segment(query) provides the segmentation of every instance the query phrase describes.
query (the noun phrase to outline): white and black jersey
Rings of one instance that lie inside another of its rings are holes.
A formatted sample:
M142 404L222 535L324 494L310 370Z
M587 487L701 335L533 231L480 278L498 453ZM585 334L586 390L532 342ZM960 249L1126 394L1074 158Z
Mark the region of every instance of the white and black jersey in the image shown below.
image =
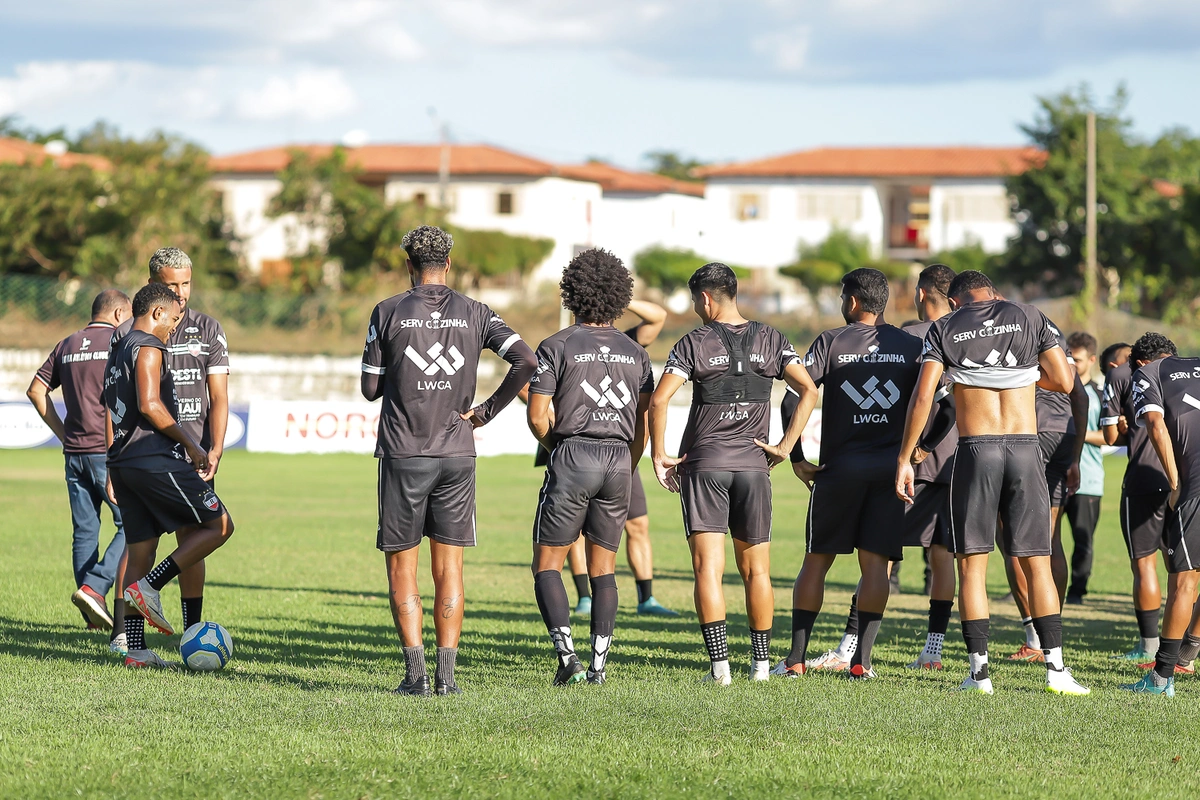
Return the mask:
M136 365L139 352L144 346L158 349L164 353L158 395L173 419L179 410L171 371L167 368L167 346L151 333L133 330L111 346L104 383L104 402L112 421L113 439L107 455L108 465L156 471L187 471L191 469L182 444L175 442L158 431L140 412L136 379Z
M1183 358L1175 356L1151 362L1132 374L1132 392L1137 420L1153 410L1161 413L1170 435L1179 476L1180 498L1185 500L1200 494L1200 358Z
M950 424L949 429L924 460L914 468L914 480L925 482L948 484L953 466L953 459L958 441L957 425ZM930 432L939 411L938 402L944 400L945 396L951 392L952 385L947 375L943 375L940 381L933 409L922 435L922 442ZM920 322L904 327L903 331L923 341L933 323L929 322Z
M473 425L459 416L471 410L476 389L479 358L482 349L489 349L503 357L521 338L486 305L441 285L424 284L379 303L372 313L362 360L362 371L384 377L376 457L391 459L422 456L439 457L475 457ZM504 406L494 398L476 410L477 416L485 422Z
M1039 432L1075 433L1075 426L1070 395L1037 387L1035 397L1035 405ZM1043 315L1049 330L1066 356L1068 364L1075 365L1064 335L1059 327ZM1026 306L1037 313L1042 313L1032 306Z
M996 389L1014 389L1036 384L1040 376L1039 358L1042 353L1060 346L1058 331L1035 306L996 299L966 305L933 323L927 332L921 362L941 362L950 381L960 385Z
M1100 422L1101 426L1117 425L1120 417L1125 416L1128 430L1127 437L1128 462L1124 477L1123 490L1126 495L1144 495L1169 491L1169 484L1161 463L1150 441L1146 428L1138 423L1133 401L1133 363L1127 363L1110 370L1106 378L1103 407Z

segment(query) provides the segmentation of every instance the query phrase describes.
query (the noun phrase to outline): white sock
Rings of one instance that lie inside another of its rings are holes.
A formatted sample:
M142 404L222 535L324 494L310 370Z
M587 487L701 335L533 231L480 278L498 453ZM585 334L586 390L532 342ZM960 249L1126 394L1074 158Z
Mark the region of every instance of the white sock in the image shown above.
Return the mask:
M597 634L592 636L592 657L591 668L593 672L602 672L605 668L608 654L612 639L612 635L601 635Z
M1143 637L1141 640L1141 650L1150 656L1155 656L1160 645L1160 637L1147 638Z
M1026 645L1032 649L1037 650L1042 649L1039 637L1033 624L1031 617L1027 617L1022 620L1026 636Z
M970 668L970 674L973 680L978 675L986 675L986 671L988 663L988 657L986 653L983 654L969 653Z
M1048 669L1053 669L1057 671L1063 671L1064 665L1062 651L1062 647L1055 647L1044 651L1045 657L1045 662Z
M770 670L770 661L764 661L752 660L752 672L761 672Z
M929 632L927 638L923 652L928 655L935 657L941 657L945 635L936 633Z
M723 659L723 660L711 662L711 670L714 677L720 678L730 675L730 668L728 659Z
M845 634L838 646L836 651L844 660L848 660L853 657L858 648L858 634Z

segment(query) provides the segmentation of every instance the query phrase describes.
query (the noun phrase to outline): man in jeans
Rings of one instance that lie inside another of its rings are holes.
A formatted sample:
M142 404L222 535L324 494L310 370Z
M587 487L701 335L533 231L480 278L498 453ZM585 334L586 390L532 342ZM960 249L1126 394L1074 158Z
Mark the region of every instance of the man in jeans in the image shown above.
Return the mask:
M61 341L53 350L30 384L27 395L41 417L62 443L66 464L66 478L73 525L73 566L76 589L71 599L81 612L90 629L111 629L113 624L105 599L114 582L125 544L125 537L119 510L106 496L106 428L102 391L110 342L114 329L131 315L130 299L119 290L109 289L100 293L93 302L91 320L87 326ZM104 503L109 505L117 532L101 557L99 548L100 512ZM62 420L48 394L61 386L67 417Z

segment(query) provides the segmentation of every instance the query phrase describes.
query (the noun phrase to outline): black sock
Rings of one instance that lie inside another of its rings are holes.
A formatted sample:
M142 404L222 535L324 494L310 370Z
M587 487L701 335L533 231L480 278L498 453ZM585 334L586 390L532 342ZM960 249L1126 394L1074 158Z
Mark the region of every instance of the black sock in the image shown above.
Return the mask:
M771 629L759 630L751 628L750 635L752 655L752 659L757 662L768 661L770 657L769 652L771 637Z
M427 671L425 659L425 653L423 645L408 647L403 647L403 651L405 660L405 683L411 684L414 681L427 676Z
M574 646L571 637L569 604L565 588L559 571L547 570L535 574L534 578L536 599L544 621L561 664L565 666L574 655Z
M727 639L727 621L723 619L718 621L700 624L701 630L705 645L711 662L728 661L729 655Z
M1032 622L1040 640L1043 651L1062 647L1062 626L1060 614L1051 614L1032 618Z
M169 582L180 574L180 569L171 556L168 556L148 574L145 578L151 587L156 590L161 591Z
M458 648L438 647L436 654L436 667L435 678L438 684L451 687L456 686L454 677L455 665Z
M858 614L860 631L858 647L852 659L851 666L860 665L866 670L871 670L871 650L880 628L883 612L872 612L859 610Z
M1180 652L1179 659L1181 663L1194 661L1200 654L1200 637L1196 637L1189 633L1185 635Z
M953 607L953 601L945 601L930 599L928 631L930 633L945 635L947 630Z
M581 599L591 596L589 590L589 579L587 573L583 574L573 575L573 578L578 598Z
M852 595L850 608L845 629L845 634L850 635L859 635L859 619L857 603L857 594Z
M785 663L789 667L805 663L808 645L818 612L795 608L793 609L792 638L791 649ZM857 617L855 613L855 619L857 625Z
M1144 610L1135 609L1140 638L1151 639L1159 637L1159 630L1160 608L1156 608Z
M189 627L202 621L203 596L189 598L181 598L183 629L186 631Z
M125 631L127 639L127 647L128 651L142 650L146 649L144 629L144 619L140 614L135 611L127 616L125 622Z
M1159 647L1156 657L1154 672L1161 678L1165 680L1173 676L1175 667L1178 662L1182 639L1170 639L1162 638Z
M637 592L638 604L643 603L650 599L653 595L652 587L653 579L635 580Z
M591 587L593 598L593 605L590 620L590 627L593 655L591 667L593 672L602 672L605 668L615 626L615 620L618 604L618 592L614 574L607 574L591 578Z
M972 662L970 677L978 682L988 678L987 652L990 620L988 618L971 620L961 620L962 631L968 652Z

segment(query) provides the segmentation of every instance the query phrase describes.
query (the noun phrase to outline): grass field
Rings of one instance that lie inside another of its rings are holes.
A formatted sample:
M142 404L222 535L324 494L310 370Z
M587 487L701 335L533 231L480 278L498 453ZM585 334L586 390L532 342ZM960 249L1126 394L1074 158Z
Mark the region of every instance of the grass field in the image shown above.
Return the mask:
M946 674L915 674L903 669L922 643L927 599L919 595L919 555L902 572L906 593L893 598L874 656L880 680L866 686L825 675L755 686L745 679L749 644L739 580L730 561L726 582L736 683L726 690L697 684L706 664L691 601L690 567L675 499L649 484L659 600L685 612L678 620L637 618L633 580L619 558L621 609L606 686L552 689L553 658L532 594L529 529L540 475L524 457L479 461L479 547L467 553L467 614L459 661L460 697L425 700L391 696L404 668L387 607L382 559L374 549L375 461L359 456L281 456L229 453L218 486L239 527L231 542L209 560L205 615L231 629L236 659L219 674L132 673L121 668L102 637L85 631L71 603L70 528L59 453L5 451L0 457L0 564L0 797L127 796L399 797L410 796L820 796L1195 796L1199 758L1191 732L1200 720L1200 687L1187 678L1174 702L1122 694L1116 686L1137 676L1135 668L1107 659L1134 642L1128 571L1114 509L1122 462L1112 458L1090 602L1064 612L1068 661L1094 694L1076 700L1045 695L1041 665L1011 665L998 658L1020 645L1021 631L1013 604L993 604L993 698L954 693L967 664L955 617L950 626ZM790 629L790 587L802 559L805 492L789 474L777 472L773 559L777 611L773 659L785 654ZM813 649L836 643L856 574L849 558L835 566ZM177 641L150 634L150 645L169 657ZM992 565L993 597L1006 592L999 564ZM168 615L178 622L177 591L163 593ZM586 659L586 621L575 630Z

